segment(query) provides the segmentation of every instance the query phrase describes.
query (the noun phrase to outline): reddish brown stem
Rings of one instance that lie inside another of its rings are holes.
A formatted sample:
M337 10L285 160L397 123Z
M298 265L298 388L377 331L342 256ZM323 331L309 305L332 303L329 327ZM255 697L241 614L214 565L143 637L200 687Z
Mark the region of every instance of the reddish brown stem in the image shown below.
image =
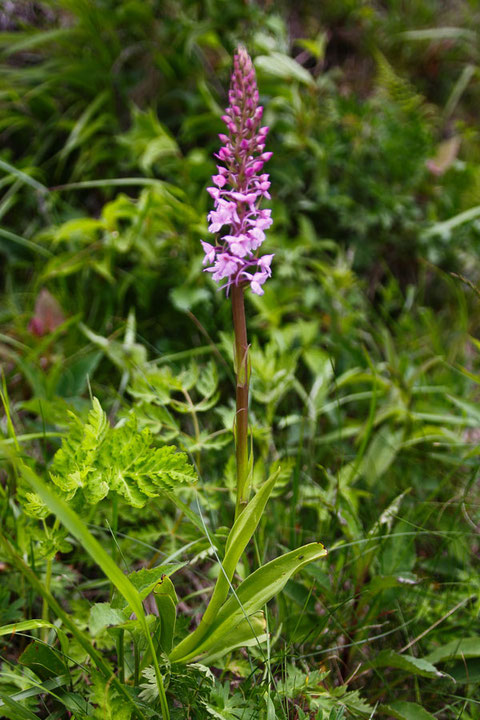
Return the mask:
M237 491L235 516L238 517L248 502L249 465L248 460L248 400L249 378L248 348L244 301L244 291L241 286L233 285L231 294L234 332L235 337L234 344L234 360L236 380L236 407L235 430Z

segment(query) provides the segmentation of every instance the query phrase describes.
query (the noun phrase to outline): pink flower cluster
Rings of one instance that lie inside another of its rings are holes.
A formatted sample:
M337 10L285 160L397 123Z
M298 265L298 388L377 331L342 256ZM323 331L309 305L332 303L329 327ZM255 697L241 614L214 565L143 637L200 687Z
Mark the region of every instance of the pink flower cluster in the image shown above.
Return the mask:
M265 230L272 224L271 210L258 208L263 197L269 199L269 175L262 172L264 164L272 156L272 152L264 152L266 138L269 128L260 126L264 107L258 105L259 96L252 62L245 48L239 46L234 58L234 66L229 93L229 105L223 117L228 133L218 135L223 145L215 156L222 163L217 166L218 174L211 176L214 186L207 189L214 201L214 209L208 214L209 232L221 235L215 245L202 241L205 257L203 263L216 281L227 280L223 287L228 289L232 284L241 285L249 284L253 292L261 296L264 292L262 286L271 273L272 254L258 257L258 250L265 238Z

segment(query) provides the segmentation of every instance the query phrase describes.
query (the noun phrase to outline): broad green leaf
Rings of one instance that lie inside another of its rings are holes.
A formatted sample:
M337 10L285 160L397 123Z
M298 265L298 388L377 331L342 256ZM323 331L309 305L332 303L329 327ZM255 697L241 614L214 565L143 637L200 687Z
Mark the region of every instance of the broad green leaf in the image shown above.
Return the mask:
M423 658L419 658L409 655L398 654L392 650L383 650L375 657L371 663L371 667L378 668L389 667L403 670L408 673L432 678L440 678L445 676L445 674L437 670L435 666Z
M171 661L175 661L179 658L190 653L192 649L198 645L213 623L220 608L227 598L232 578L240 558L252 536L259 522L278 475L278 469L263 485L236 520L227 539L224 560L210 601L199 625L191 634L175 647L171 655Z
M180 655L181 645L176 647L170 658L174 662L187 662L200 654L208 653L211 647L215 647L236 628L243 619L257 612L271 599L280 592L292 575L300 570L306 565L325 556L327 552L321 543L311 543L273 560L260 568L242 582L236 591L223 605L209 629L206 638L188 652L188 656Z
M435 716L428 712L421 706L414 702L396 701L395 702L381 706L381 711L385 714L398 720L435 720Z
M143 568L128 575L129 580L137 590L142 601L148 596L165 577L169 577L187 564L184 562L179 563L171 563L151 568ZM126 607L121 597L115 597L111 607L120 608Z
M376 483L391 465L401 447L403 434L402 430L393 431L386 427L381 427L375 435L361 464L360 471L365 478L369 485Z
M449 675L454 679L456 683L461 684L476 685L480 684L480 658L474 658L468 659L462 658L453 664L453 666L449 667Z
M89 615L89 628L92 636L97 636L105 627L120 625L128 619L128 614L118 609L112 607L109 603L106 602L102 603L96 603L91 607Z
M433 664L440 662L462 658L471 658L480 657L480 635L479 637L461 638L452 641L436 649L425 658Z
M68 672L66 663L58 652L48 645L42 642L34 641L29 644L18 659L19 664L23 665L31 669L42 680L46 680L53 677L66 674Z
M255 65L257 69L266 74L274 76L286 81L294 80L307 85L311 86L315 84L313 77L306 69L292 58L279 52L273 52L269 55L258 56L255 60Z
M95 710L93 706L79 693L68 691L64 691L58 695L59 699L68 711L73 714L72 717L85 718L92 717Z
M202 663L209 665L219 658L233 650L240 647L250 647L257 646L267 641L268 637L266 633L266 623L263 611L260 611L246 618L243 618L237 625L221 636L219 640L209 647L206 656L202 655Z
M159 617L161 622L160 643L162 650L167 654L171 652L176 621L176 607L178 600L173 583L165 574L154 588L154 596L159 613Z

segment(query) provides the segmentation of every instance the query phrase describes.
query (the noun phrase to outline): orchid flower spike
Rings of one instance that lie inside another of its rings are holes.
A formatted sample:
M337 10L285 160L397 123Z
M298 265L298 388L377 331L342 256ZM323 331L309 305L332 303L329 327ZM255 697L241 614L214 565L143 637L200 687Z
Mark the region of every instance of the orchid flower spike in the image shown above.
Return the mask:
M258 251L265 238L265 230L272 224L271 209L259 209L262 198L270 199L268 174L263 172L263 165L272 157L272 152L264 152L266 138L269 128L261 125L263 107L258 104L259 97L254 67L245 47L239 47L234 57L234 66L229 93L229 105L223 118L228 134L219 134L222 146L215 156L219 162L217 166L218 173L212 176L213 186L207 189L214 201L214 209L208 214L209 232L218 235L215 245L203 241L205 271L213 273L214 281L227 281L222 287L228 289L233 284L243 286L249 285L254 293L261 295L265 292L262 286L271 273L270 265L273 255L259 256Z

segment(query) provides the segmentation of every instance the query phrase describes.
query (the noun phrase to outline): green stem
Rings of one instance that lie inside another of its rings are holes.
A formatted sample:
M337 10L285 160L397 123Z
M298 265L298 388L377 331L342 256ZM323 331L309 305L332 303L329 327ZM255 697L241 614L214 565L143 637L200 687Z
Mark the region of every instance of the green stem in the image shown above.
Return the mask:
M48 593L50 592L51 584L53 562L53 558L48 558L46 563L45 586ZM42 610L42 619L48 622L49 620L49 605L46 597L43 597ZM42 519L45 535L49 539L50 537L50 531L44 519ZM42 632L42 640L46 643L48 639L48 628L44 628ZM58 528L59 521L56 517L52 530L53 534Z
M45 586L47 592L50 592L53 560L49 558L46 565ZM49 621L49 605L48 600L46 596L43 597L42 612L42 619L47 622ZM42 632L42 640L47 644L49 628L45 627Z
M125 665L124 642L124 630L120 629L117 641L117 664L120 682L124 685L125 683Z
M118 530L118 495L115 493L113 493L112 502L112 521L111 530L112 548L111 552L113 561L117 564L117 558L118 554L117 549L116 535ZM115 586L111 581L110 586L110 602L113 598Z
M236 500L235 519L242 512L248 501L249 460L248 455L248 401L249 379L248 345L247 338L243 287L232 285L232 311L235 340L234 341L234 359L236 379L236 407L235 430L236 462L237 495Z
M134 687L138 687L139 683L140 675L139 667L140 669L140 654L138 646L138 642L135 637L133 641L134 659Z
M198 447L199 446L200 440L200 429L197 414L195 410L195 407L189 394L187 390L183 390L183 394L186 400L189 407L192 418L194 429L195 437L195 441ZM195 462L197 467L197 471L200 475L201 470L200 463L200 449L197 449L195 456Z

